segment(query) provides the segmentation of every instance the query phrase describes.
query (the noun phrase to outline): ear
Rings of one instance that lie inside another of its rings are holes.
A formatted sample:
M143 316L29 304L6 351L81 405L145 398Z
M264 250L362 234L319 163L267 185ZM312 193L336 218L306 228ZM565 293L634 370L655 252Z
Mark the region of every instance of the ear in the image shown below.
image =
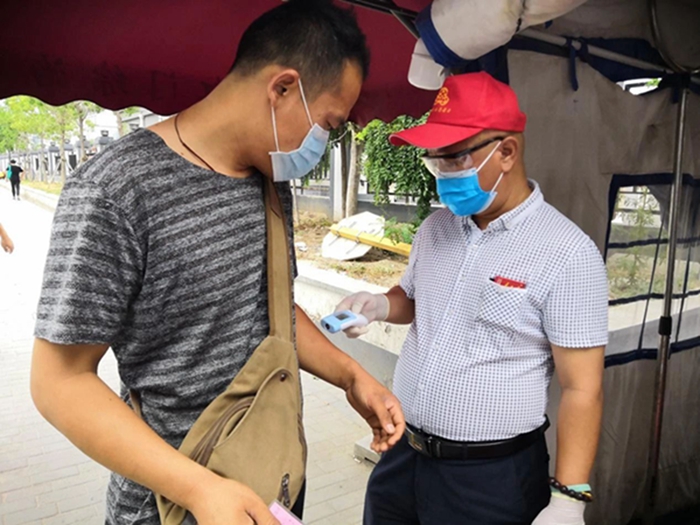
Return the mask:
M267 92L271 107L276 108L283 104L285 100L290 98L290 94L294 93L298 88L299 78L299 73L293 69L287 68L276 73L270 78L267 87Z
M501 143L499 148L500 154L501 171L507 173L512 170L518 158L521 154L521 149L520 144L516 138L512 136L507 136Z

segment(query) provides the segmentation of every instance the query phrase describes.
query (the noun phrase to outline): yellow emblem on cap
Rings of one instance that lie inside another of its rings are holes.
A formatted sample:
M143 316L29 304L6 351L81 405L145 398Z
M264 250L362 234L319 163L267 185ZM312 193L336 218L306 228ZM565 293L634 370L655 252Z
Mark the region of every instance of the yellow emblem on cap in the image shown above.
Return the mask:
M435 101L435 105L445 106L450 102L449 93L449 89L446 87L442 87L439 92L437 96Z
M447 107L446 106L450 103L449 90L447 87L442 87L437 96L432 110L433 113L438 113L447 114L451 113L452 109Z

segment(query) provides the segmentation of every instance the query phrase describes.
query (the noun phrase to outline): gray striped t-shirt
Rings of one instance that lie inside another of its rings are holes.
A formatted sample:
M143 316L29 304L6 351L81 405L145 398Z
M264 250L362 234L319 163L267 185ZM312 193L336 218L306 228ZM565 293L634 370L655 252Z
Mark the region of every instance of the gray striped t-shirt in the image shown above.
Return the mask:
M239 180L204 170L184 160L152 132L141 129L120 140L75 172L67 181L56 210L34 335L57 344L110 344L117 358L124 400L130 388L140 392L144 420L171 445L177 448L199 414L230 382L268 332L265 225L262 174ZM113 475L108 488L106 522L114 525L159 524L153 493L119 475ZM277 186L289 220L291 216L291 196L288 183Z

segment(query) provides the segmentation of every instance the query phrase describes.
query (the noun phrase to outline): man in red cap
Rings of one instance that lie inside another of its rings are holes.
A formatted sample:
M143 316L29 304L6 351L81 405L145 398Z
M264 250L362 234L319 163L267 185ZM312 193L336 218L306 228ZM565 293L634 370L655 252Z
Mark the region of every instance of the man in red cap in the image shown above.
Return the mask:
M412 324L395 371L394 389L403 406L409 428L403 441L381 459L369 482L364 525L412 524L429 525L494 524L583 525L585 502L592 500L588 482L598 443L601 416L604 348L607 343L607 281L604 263L595 245L578 227L545 202L537 184L527 178L523 162L525 117L512 90L483 72L449 77L438 95L427 123L391 136L393 145L411 144L426 149L425 165L437 179L437 189L445 209L434 212L422 225L415 238L407 270L400 283L386 294L357 293L345 299L337 308L361 313L370 321ZM549 458L545 443L547 392L555 368L562 391L557 430L558 443L555 476L549 479ZM368 331L368 327L346 329L347 336L356 337Z

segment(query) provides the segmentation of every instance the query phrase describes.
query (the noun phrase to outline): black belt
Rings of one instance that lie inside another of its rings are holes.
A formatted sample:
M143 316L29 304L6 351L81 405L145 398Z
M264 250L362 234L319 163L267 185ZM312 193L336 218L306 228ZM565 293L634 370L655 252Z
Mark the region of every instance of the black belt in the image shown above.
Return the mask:
M460 442L448 440L435 436L427 434L407 424L406 433L409 445L418 452L428 457L436 459L460 459L464 460L477 459L491 459L509 456L523 450L536 442L550 426L549 420L546 419L545 423L540 427L532 431L507 440L476 442Z

